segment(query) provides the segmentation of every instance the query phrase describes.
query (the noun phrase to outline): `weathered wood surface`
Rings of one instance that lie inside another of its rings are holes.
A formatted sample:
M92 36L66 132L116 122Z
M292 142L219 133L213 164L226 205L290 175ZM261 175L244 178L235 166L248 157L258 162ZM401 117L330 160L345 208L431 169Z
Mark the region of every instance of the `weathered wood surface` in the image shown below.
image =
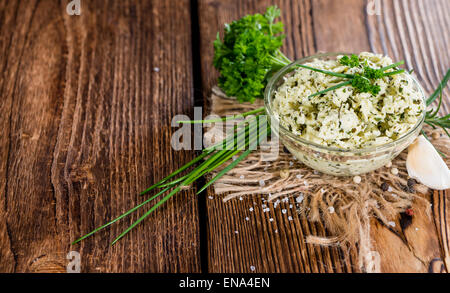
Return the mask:
M191 158L193 153L172 151L170 141L173 130L169 124L175 114L192 114L194 106L189 1L103 1L82 1L82 16L69 16L66 12L67 1L0 1L0 110L0 202L0 272L33 272L66 271L67 252L80 251L82 272L198 272L200 268L200 252L197 199L193 191L184 192L169 202L113 247L108 244L139 216L134 215L78 245L70 246L70 242L141 202L138 193Z
M212 66L213 50L211 44L218 30L223 31L223 24L250 13L263 12L268 5L276 4L282 9L282 19L285 24L287 39L283 52L293 60L319 52L350 52L371 51L388 54L396 60L405 59L407 68L415 68L417 75L427 91L432 91L450 66L448 17L450 8L450 2L443 0L388 0L379 1L381 15L368 15L366 8L370 1L354 0L238 1L200 0L199 11L200 17L202 74L203 88L207 90L216 83L217 74ZM219 196L207 201L209 272L358 272L356 252L354 248L347 254L335 248L322 248L304 243L305 235L312 233L318 235L327 235L322 223L312 224L298 218L292 209L286 215L281 212L287 205L275 209L271 208L270 214L262 212L262 202L258 197L224 203ZM444 192L436 193L432 196L425 195L433 204L432 209L417 201L412 208L416 212L410 225L406 225L407 220L398 221L396 227L390 230L373 220L372 229L375 250L379 252L381 259L381 271L386 272L412 272L445 271L449 266L449 229L450 221L448 200ZM448 114L450 105L447 99L442 111ZM248 211L250 207L254 208L253 212Z
M283 50L290 58L299 58L320 51L373 51L386 53L397 59L406 59L408 67L413 67L427 91L434 88L450 64L448 19L450 4L447 0L382 0L380 15L369 16L366 11L367 0L248 0L168 0L82 1L82 16L66 15L67 1L42 0L12 1L0 0L0 178L0 272L65 272L68 261L65 257L69 251L80 251L82 272L198 272L202 270L212 272L359 272L354 247L348 253L336 248L323 248L305 244L305 234L327 235L323 225L310 223L301 219L285 204L267 213L262 212L260 198L254 197L223 203L219 197L198 199L191 190L176 196L113 247L108 244L141 214L134 215L76 246L70 246L71 241L140 202L138 192L191 158L193 153L171 151L171 118L177 113L192 116L195 97L201 87L205 98L216 81L217 73L212 66L212 42L225 23L249 13L263 12L266 6L276 3L282 10L288 36ZM396 229L389 230L373 220L372 233L384 272L409 272L444 271L449 269L450 202L443 191L426 196L433 204L428 215L423 202L417 202L413 208L417 212L409 226L399 220ZM449 113L450 103L446 102L443 111Z

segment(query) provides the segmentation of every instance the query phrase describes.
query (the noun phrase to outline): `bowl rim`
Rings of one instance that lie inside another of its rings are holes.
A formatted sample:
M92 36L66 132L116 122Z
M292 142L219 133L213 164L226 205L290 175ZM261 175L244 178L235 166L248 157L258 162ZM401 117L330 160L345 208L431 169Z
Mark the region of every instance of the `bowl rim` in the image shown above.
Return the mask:
M274 86L277 81L290 71L291 68L298 64L313 60L314 59L328 57L336 57L342 55L350 55L356 53L345 53L330 52L326 53L320 53L312 55L296 60L290 64L282 68L278 71L270 78L268 83L264 92L264 106L266 113L270 118L268 121L276 120L279 128L277 135L279 135L280 130L294 140L306 145L313 146L319 149L330 152L347 153L355 154L356 153L369 153L375 151L379 151L393 147L394 147L401 143L410 137L417 129L422 127L426 117L426 113L427 109L425 92L417 79L408 72L405 72L414 82L421 93L423 102L425 106L421 118L413 128L396 140L380 145L354 149L344 149L336 147L330 147L326 146L306 140L293 133L284 127L276 117L273 112L270 101L270 95Z

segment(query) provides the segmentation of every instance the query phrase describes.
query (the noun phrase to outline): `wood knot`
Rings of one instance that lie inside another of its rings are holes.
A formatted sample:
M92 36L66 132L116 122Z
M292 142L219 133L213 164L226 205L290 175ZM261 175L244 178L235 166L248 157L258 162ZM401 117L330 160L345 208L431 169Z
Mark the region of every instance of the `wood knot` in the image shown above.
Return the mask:
M61 264L61 260L55 257L43 255L36 258L31 262L30 267L30 272L35 273L66 273L67 271L66 267L62 262Z
M95 177L92 171L92 166L90 165L84 165L82 166L73 168L70 173L70 179L75 182L79 182L85 180L90 181L88 182L93 182L95 181Z
M430 262L429 269L429 273L447 273L443 260L439 258L435 258Z

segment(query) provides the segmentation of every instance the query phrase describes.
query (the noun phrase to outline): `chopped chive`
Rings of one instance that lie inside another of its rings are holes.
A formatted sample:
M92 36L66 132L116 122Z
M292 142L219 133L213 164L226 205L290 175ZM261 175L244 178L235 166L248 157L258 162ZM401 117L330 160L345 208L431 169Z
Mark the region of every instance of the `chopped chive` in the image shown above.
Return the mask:
M343 82L334 86L318 92L309 96L308 98L309 98L320 95L326 93L330 91L332 91L344 86L351 84L352 82L353 81L349 80L345 82Z
M335 72L319 69L304 65L300 64L299 64L296 66L307 69L321 73L332 76L344 78L353 78L354 76L355 75L347 74L337 73Z

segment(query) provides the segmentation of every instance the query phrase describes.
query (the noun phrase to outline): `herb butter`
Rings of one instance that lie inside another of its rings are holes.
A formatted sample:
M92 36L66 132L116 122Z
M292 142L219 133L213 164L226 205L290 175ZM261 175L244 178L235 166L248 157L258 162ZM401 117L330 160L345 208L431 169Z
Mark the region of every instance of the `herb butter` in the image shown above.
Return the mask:
M273 112L282 126L303 139L325 146L346 149L358 149L386 144L400 138L414 128L420 120L425 107L422 94L408 73L404 73L383 77L373 81L380 89L376 96L372 93L362 93L350 85L344 86L317 96L309 97L314 94L341 83L344 79L303 68L298 68L289 76L285 76L284 81L276 90L273 101ZM346 74L363 74L365 65L376 70L394 63L389 57L370 53L364 52L359 55L360 66L352 67L341 64L340 59L344 56L339 56L332 60L322 60L316 59L305 65L319 69ZM394 71L393 68L386 72Z

